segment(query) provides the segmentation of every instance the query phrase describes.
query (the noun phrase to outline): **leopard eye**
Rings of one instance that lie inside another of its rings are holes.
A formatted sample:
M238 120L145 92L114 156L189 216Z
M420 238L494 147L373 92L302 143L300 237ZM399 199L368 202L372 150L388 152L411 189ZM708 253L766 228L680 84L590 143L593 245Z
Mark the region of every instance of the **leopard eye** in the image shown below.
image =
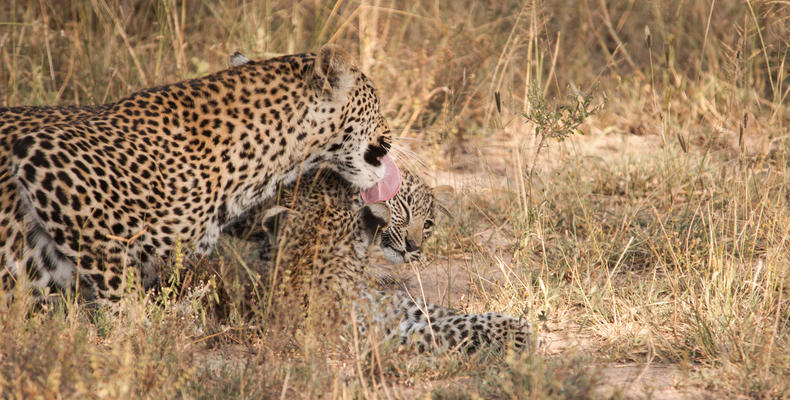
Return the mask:
M432 228L433 226L433 222L429 220L428 220L424 222L423 230L427 230Z

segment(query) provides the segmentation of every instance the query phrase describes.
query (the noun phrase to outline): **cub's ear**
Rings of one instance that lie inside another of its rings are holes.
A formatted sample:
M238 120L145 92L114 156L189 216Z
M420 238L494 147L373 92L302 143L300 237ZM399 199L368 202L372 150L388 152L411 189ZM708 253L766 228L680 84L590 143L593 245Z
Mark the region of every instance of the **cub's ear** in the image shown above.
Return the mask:
M335 97L344 95L354 85L349 54L342 48L336 45L328 44L321 48L316 56L311 79L311 85L317 90Z
M380 235L387 227L389 225L391 213L389 206L384 202L376 202L365 205L360 211L360 218L361 226L363 231L370 241L373 241L373 237Z
M454 195L454 187L447 185L441 185L431 189L435 199L435 207L447 216L452 218L452 216L447 208L451 202Z
M263 229L272 239L276 238L280 230L284 225L291 210L280 206L276 206L266 210L261 220Z
M248 63L252 61L247 57L238 51L236 51L232 54L231 54L229 62L231 67L237 67Z

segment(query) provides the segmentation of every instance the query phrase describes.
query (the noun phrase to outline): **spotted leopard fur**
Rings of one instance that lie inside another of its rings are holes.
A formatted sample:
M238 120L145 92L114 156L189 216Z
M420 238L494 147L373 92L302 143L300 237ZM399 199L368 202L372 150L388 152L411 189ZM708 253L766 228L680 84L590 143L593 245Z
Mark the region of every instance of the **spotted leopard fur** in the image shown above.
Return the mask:
M369 188L385 175L380 158L389 152L390 132L379 110L378 94L368 78L347 61L348 56L336 46L326 46L317 54L298 54L245 64L201 78L138 92L109 105L79 109L0 108L0 248L0 274L6 288L22 280L44 295L50 289L78 289L82 296L102 302L118 300L124 290L123 272L126 266L148 287L156 280L160 261L168 258L179 243L188 255L210 251L224 225L274 194L278 184L291 182L320 163L334 170L356 188Z

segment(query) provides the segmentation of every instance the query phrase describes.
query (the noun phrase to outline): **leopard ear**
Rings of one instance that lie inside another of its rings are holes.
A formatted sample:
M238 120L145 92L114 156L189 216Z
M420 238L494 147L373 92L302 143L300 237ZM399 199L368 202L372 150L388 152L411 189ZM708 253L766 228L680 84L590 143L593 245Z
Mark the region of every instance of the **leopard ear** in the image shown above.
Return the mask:
M236 51L232 54L231 54L229 62L231 67L237 67L248 63L252 61L247 57L238 51Z
M334 97L341 96L348 92L353 84L353 75L351 70L350 55L342 48L336 45L328 44L321 48L316 56L311 79L312 86L323 94L328 94Z
M452 218L452 216L447 208L447 206L451 203L454 193L454 187L447 185L441 185L432 189L432 192L436 201L435 202L435 207L447 216Z
M275 206L266 210L262 218L262 226L264 231L272 238L274 238L278 235L279 231L285 223L288 216L288 214L292 211L287 208L279 206Z
M386 229L389 224L391 216L390 207L384 202L375 202L365 205L360 211L360 220L362 229L369 240L373 241L373 238L381 234Z

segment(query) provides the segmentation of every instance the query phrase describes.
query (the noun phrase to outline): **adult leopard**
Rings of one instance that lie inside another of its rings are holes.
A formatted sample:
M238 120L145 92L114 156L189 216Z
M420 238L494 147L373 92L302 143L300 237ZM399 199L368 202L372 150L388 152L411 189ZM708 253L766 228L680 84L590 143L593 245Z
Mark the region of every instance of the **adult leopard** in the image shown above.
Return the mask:
M187 254L210 252L224 224L273 195L278 184L293 182L300 174L323 164L375 199L391 198L399 185L399 173L387 154L391 139L389 128L380 112L377 92L370 80L348 61L348 55L336 46L325 46L316 54L298 54L251 62L201 78L142 91L69 121L38 122L29 108L0 109L4 153L11 156L0 163L0 188L15 192L0 198L0 259L4 284L26 281L44 295L50 288L77 289L83 297L104 303L118 301L124 290L123 271L127 266L149 287L157 278L159 261L168 258L179 243Z

